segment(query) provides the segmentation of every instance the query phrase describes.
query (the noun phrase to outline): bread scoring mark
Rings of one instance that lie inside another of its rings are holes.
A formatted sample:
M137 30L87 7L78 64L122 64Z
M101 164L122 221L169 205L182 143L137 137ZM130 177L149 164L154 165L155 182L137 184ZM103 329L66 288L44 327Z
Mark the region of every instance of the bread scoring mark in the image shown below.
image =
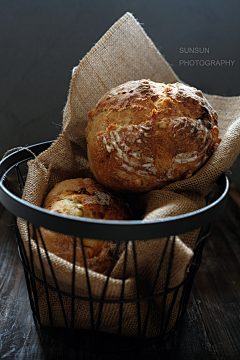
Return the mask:
M137 170L136 173L141 176L147 176L150 174L146 171L140 170Z
M130 150L130 149L123 141L120 145L123 147L126 152Z
M141 157L141 151L140 150L136 151L135 151L128 154L138 159L142 158Z
M123 158L123 153L122 151L117 144L117 139L115 139L114 134L116 132L112 131L110 133L111 143L117 151L118 156L121 158Z
M134 168L130 166L126 165L128 164L123 163L122 166L123 167L127 170L131 172L134 171Z
M149 130L153 129L152 128L151 126L147 126L140 124L142 125L140 125L142 129Z
M204 123L201 119L197 119L197 120L191 118L183 117L184 118L180 118L177 120L174 119L174 123L173 128L177 128L174 135L173 136L174 138L177 137L179 138L181 135L182 139L182 140L186 138L186 134L189 133L193 135L191 136L196 136L200 138L202 143L205 143L209 132ZM185 133L181 131L185 129L188 129Z
M121 139L117 131L112 131L112 132L115 136L117 142L120 142L121 140ZM124 144L123 142L122 144Z
M194 151L190 153L180 153L175 156L172 160L173 162L182 164L195 161L198 157L198 152L196 151Z
M154 168L153 159L149 158L145 158L148 162L142 165L142 167L155 175L156 175L157 171L155 167ZM150 163L149 161L150 159Z
M152 130L152 126L151 125L147 125L141 124L139 126L139 131L141 134L142 132L145 137L150 137L150 134L145 131L147 131Z
M205 144L207 137L207 136L209 133L206 127L203 127L204 132L204 136L203 141Z
M181 120L176 120L174 126L174 127L178 127L181 123Z
M167 171L166 175L168 178L169 179L174 179L175 178L174 174L174 170L175 169L171 168Z
M106 148L109 153L113 150L114 150L114 148L110 143L110 146L107 142L106 138L103 136L103 143L105 144Z
M148 171L154 174L155 176L157 173L157 171L155 167L153 166L147 170L150 170Z
M215 123L217 120L217 115L210 104L205 97L204 98L202 92L193 87L190 87L181 83L175 82L177 83L172 84L168 84L166 91L167 93L170 97L178 102L185 102L191 100L195 105L198 104L204 109L204 115L210 114L213 116Z
M118 130L114 130L109 132L111 141L110 144L117 152L117 156L122 159L127 163L133 166L138 164L135 162L137 161L131 160L129 159L127 155L127 154L130 149L124 141L122 140L120 135L119 132L122 129L120 128L116 129Z
M152 157L147 157L145 158L147 162L153 163L154 161Z
M141 168L148 170L143 172L141 175L149 175L149 172L156 175L157 171L154 165L154 161L152 157L146 157L140 162L142 157L142 153L140 149L135 150L131 152L131 149L122 138L127 133L124 133L125 127L119 127L115 130L110 130L108 133L108 137L104 136L102 141L106 148L106 150L110 153L116 149L116 156L124 161L122 165L123 168L130 172L133 172L137 170L136 168ZM138 125L132 125L128 127L128 133L134 138L136 143L142 143L142 139L138 136L151 136L145 132L152 129L152 125L140 124ZM142 165L141 162L145 160L147 162Z

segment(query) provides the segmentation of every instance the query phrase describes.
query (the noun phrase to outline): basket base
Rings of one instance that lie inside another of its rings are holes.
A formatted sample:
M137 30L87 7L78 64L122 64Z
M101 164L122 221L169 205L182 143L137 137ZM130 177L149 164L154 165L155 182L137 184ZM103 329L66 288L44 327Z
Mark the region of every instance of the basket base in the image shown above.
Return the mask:
M160 354L163 355L168 349L168 341L172 339L176 329L172 329L165 337L163 341L158 338L154 338L145 340L123 337L119 340L118 336L101 332L97 334L89 330L57 328L46 327L38 324L38 322L35 316L34 319L39 338L45 349L49 349L49 354L58 350L61 353L67 349L69 352L68 359L102 359L107 360L118 359L132 359L136 357L139 359L146 358L146 356L151 354L151 358L155 353L158 359ZM182 318L177 325L181 333L181 328L183 324Z

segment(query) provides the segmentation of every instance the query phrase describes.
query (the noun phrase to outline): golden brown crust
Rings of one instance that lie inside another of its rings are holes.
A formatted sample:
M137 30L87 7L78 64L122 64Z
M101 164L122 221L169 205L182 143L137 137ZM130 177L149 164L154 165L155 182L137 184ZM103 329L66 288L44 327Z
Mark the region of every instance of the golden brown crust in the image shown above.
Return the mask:
M91 170L98 181L108 187L118 191L124 191L143 192L162 187L171 182L189 177L202 166L220 142L217 124L217 114L199 90L179 83L169 84L155 83L149 80L129 81L109 91L89 113L88 118L88 125L86 129L86 137L88 145L88 157Z
M131 217L129 209L115 195L110 192L103 186L88 178L84 179L78 178L63 181L55 185L45 199L43 206L47 210L73 216L110 220L127 220ZM97 240L83 238L83 244L88 268L103 274L106 274L110 266L112 259L112 245L110 241ZM67 261L73 262L73 255L74 239L72 236L54 232L40 227L41 234L47 250ZM81 240L76 238L76 265L84 266L84 261L83 257ZM38 237L41 245L41 238L39 235Z
M76 179L71 179L63 181L55 185L55 186L47 196L44 202L43 207L49 210L69 215L107 220L129 220L129 211L125 205L111 192L102 185L89 178L82 179L81 177Z

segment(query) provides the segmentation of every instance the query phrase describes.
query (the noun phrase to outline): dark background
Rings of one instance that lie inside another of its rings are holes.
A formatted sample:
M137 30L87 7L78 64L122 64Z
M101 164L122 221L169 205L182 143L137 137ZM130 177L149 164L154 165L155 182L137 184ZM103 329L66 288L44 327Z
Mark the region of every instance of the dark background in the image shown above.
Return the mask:
M0 131L1 136L0 149L0 159L6 150L18 146L24 146L47 140L55 139L61 130L62 113L67 97L72 69L111 26L117 20L128 11L136 17L181 80L202 90L206 93L229 96L240 95L240 23L239 19L240 1L206 0L200 1L120 0L93 0L38 0L1 0L0 5ZM234 66L180 66L179 61L184 59L188 60L195 59L234 60ZM210 54L182 54L178 51L180 47L202 47L209 48ZM240 177L240 160L237 160L232 169L232 178L237 182Z

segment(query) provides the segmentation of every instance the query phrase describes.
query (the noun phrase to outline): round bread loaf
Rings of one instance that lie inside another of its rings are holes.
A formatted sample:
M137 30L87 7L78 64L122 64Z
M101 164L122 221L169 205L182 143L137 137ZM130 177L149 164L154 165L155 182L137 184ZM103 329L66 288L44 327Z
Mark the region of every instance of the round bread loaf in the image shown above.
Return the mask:
M88 114L88 125L86 129L86 136L90 169L98 181L108 187L118 191L144 192L154 189L159 189L171 182L188 178L202 166L220 143L219 132L217 124L217 115L201 91L180 83L169 84L157 83L149 80L129 81L109 91Z
M43 206L47 210L63 214L68 215L98 219L111 220L127 220L131 217L129 208L113 194L106 189L103 186L88 178L77 178L63 181L57 184L49 193L45 199ZM84 238L83 241L84 250L87 262L88 268L103 274L106 274L110 266L112 259L113 242L109 241L97 240ZM73 236L57 233L40 227L40 231L46 247L49 252L51 252L65 260L73 263L73 248L74 240ZM84 260L82 250L82 245L80 239L76 237L76 264L84 267ZM38 236L41 245L41 235Z

